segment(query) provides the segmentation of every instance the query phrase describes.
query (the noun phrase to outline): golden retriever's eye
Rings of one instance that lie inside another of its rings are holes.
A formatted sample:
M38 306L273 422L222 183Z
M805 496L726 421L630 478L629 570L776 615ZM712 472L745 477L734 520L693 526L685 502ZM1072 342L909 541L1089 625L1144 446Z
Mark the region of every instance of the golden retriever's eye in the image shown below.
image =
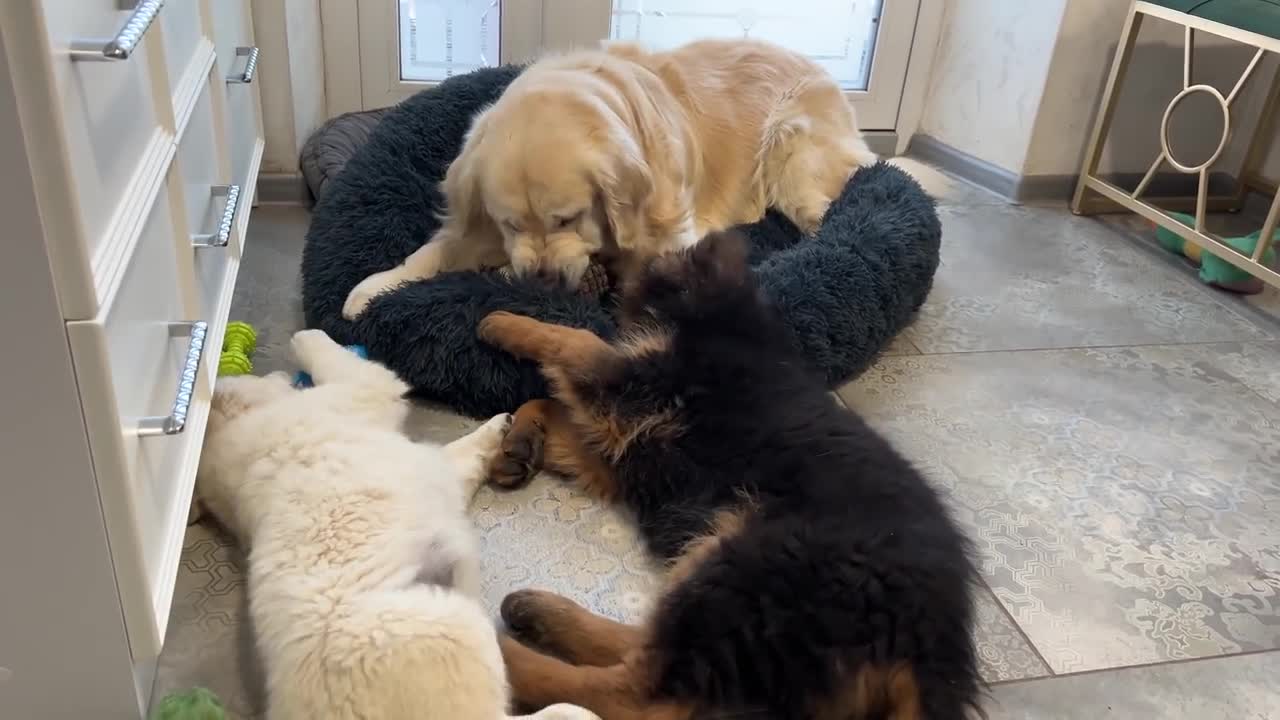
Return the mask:
M585 212L581 211L571 215L559 216L553 216L552 221L552 226L554 230L560 230L565 229L577 223L582 217Z

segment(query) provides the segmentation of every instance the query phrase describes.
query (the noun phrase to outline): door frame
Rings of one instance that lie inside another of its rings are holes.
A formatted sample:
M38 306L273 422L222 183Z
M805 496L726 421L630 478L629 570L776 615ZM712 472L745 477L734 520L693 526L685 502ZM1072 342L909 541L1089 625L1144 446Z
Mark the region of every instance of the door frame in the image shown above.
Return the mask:
M945 0L884 0L887 9L876 42L876 53L866 91L849 91L862 125L875 149L883 153L901 153L917 129L925 105L930 73L944 19ZM329 116L393 104L430 83L405 82L399 79L399 44L379 37L398 22L394 0L321 0L326 108ZM562 50L596 43L609 35L611 0L508 0L502 12L502 62L525 62L537 56L542 50ZM376 49L361 55L361 45Z

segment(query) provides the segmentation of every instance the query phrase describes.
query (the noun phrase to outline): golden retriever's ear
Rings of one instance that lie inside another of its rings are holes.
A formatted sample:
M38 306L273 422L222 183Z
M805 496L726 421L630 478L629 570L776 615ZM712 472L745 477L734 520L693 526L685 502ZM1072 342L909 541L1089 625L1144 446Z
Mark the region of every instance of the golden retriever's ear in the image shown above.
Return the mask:
M480 180L479 157L487 125L489 111L485 110L475 117L459 154L447 169L441 188L445 198L442 230L469 242L495 242L501 247L501 234L486 209Z
M619 249L633 249L646 244L646 237L651 230L648 220L648 206L654 191L654 181L649 167L638 144L629 136L616 136L598 153L597 166L594 173L596 183L603 198L605 212Z

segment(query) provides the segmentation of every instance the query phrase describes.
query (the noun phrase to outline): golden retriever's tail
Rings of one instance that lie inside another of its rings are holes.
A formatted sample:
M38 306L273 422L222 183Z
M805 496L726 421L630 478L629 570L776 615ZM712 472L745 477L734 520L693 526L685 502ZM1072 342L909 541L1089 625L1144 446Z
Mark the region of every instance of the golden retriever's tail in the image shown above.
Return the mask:
M955 181L936 168L921 161L906 157L895 157L886 159L887 163L898 168L914 178L929 195L939 200L950 198L955 188Z

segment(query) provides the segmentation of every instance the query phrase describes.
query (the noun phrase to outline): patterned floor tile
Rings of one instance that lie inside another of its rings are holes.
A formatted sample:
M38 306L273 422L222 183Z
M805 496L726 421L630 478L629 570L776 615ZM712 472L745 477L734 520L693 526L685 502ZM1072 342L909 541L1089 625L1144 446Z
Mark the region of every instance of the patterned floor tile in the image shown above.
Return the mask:
M1211 345L1200 348L1205 363L1214 364L1230 374L1259 395L1280 405L1280 343L1263 343L1259 344L1247 344Z
M1234 346L1188 346L886 358L841 393L850 406L865 414L946 490L958 515L979 545L985 579L1055 673L1280 648L1280 411L1216 362Z
M975 641L979 657L981 677L990 683L1041 677L1052 674L1050 669L1038 655L989 590L983 588L977 596L977 621L975 631Z
M991 720L1205 720L1212 718L1230 718L1234 720L1271 720L1280 716L1280 699L1275 682L1280 673L1280 653L1270 652L1250 655L1085 674L1036 681L1012 683L994 688L986 708Z
M905 334L925 354L953 352L1267 339L1276 328L1262 328L1214 299L1212 290L1189 281L1165 260L1138 246L1106 223L1071 215L1058 208L995 206L943 206L940 211L944 227L942 262L931 294L914 325Z
M262 666L254 646L252 627L247 618L247 598L243 556L232 540L211 523L202 522L188 527L170 617L152 694L152 706L168 693L184 691L194 686L204 687L214 692L224 704L231 719L257 720L265 708Z
M886 356L917 355L921 353L904 333L894 337L881 353L881 355Z
M1240 301L1275 320L1280 322L1280 289L1268 285L1261 294L1246 296Z

